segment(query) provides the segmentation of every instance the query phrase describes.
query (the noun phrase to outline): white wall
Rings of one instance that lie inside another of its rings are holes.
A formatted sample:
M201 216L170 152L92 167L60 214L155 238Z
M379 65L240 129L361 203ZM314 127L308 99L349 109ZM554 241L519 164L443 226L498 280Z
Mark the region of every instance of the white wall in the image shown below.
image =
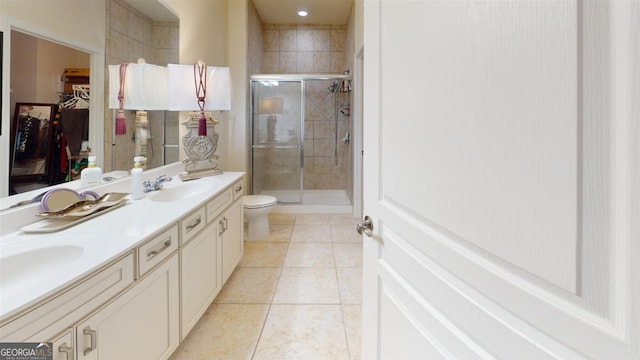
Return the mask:
M234 21L229 21L229 38L228 59L232 80L232 107L228 117L228 129L226 139L227 154L228 159L226 169L234 171L247 171L247 124L248 92L248 10L249 5L248 0L230 0L228 17Z

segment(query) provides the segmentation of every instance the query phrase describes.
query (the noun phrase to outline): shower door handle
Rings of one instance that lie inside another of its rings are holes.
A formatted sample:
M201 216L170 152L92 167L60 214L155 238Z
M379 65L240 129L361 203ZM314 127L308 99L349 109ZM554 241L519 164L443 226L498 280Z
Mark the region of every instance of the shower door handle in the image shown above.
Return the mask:
M300 167L303 168L304 168L304 147L302 143L298 146L300 150Z

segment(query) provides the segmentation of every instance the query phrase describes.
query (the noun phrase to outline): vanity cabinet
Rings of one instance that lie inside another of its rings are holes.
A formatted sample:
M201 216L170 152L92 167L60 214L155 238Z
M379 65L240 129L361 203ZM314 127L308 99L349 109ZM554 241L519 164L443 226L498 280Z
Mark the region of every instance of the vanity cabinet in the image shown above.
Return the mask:
M205 227L206 223L205 207L201 207L186 217L180 222L181 226L181 244L184 245L194 236L201 230Z
M52 342L54 360L98 360L127 359L146 360L167 359L195 325L210 305L239 262L243 252L242 174L230 174L231 179L205 203L176 215L152 236L132 242L117 255L98 268L84 274L77 281L62 288L24 309L21 313L0 322L0 342ZM150 206L140 201L130 206Z
M75 328L77 359L88 360L134 359L139 360L166 359L177 347L179 343L178 323L179 315L179 270L178 257L175 253L170 259L144 277L131 288L94 314L78 324Z
M209 223L204 230L183 246L180 251L181 257L181 339L184 339L208 307L222 287L219 275L218 247L216 235L218 230L217 223Z
M50 339L64 331L92 311L131 285L134 281L134 253L130 253L66 290L61 292L19 317L0 326L0 341L7 342L40 341L44 339Z
M217 222L218 226L218 241L221 245L222 278L222 282L225 283L239 262L243 254L243 209L241 200L237 200L219 217Z
M181 339L185 338L212 302L238 263L243 253L243 220L242 203L237 194L242 190L241 183L236 183L221 194L210 200L203 209L206 213L206 224L203 231L183 241L183 245L180 251L181 257ZM203 210L199 209L182 222L200 226L204 224L199 221Z

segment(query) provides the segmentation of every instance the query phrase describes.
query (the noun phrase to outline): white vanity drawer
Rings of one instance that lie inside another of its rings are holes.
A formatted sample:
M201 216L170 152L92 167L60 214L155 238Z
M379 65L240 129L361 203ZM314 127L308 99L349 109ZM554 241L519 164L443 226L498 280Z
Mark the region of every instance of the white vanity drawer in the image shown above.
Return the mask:
M134 282L134 254L131 252L124 257L59 294L12 321L0 326L0 341L7 342L42 341L49 339L71 326L96 308L105 303Z
M207 222L212 222L233 200L233 187L226 190L207 203L206 207L207 211Z
M194 236L201 230L203 229L206 224L205 208L201 207L180 222L181 232L181 244L186 244Z
M137 248L138 272L139 278L147 272L161 262L178 249L178 226L176 225Z
M239 198L244 195L243 181L241 180L232 185L233 193L233 200L235 200Z

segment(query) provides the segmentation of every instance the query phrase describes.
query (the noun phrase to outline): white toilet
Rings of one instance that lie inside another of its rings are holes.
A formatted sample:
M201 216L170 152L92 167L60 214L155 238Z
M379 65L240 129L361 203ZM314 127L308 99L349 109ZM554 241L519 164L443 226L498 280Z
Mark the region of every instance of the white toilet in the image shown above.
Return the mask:
M244 215L248 223L248 230L245 238L248 240L259 240L268 238L270 233L268 218L268 214L274 209L277 204L277 200L275 197L266 195L246 195L243 197Z

